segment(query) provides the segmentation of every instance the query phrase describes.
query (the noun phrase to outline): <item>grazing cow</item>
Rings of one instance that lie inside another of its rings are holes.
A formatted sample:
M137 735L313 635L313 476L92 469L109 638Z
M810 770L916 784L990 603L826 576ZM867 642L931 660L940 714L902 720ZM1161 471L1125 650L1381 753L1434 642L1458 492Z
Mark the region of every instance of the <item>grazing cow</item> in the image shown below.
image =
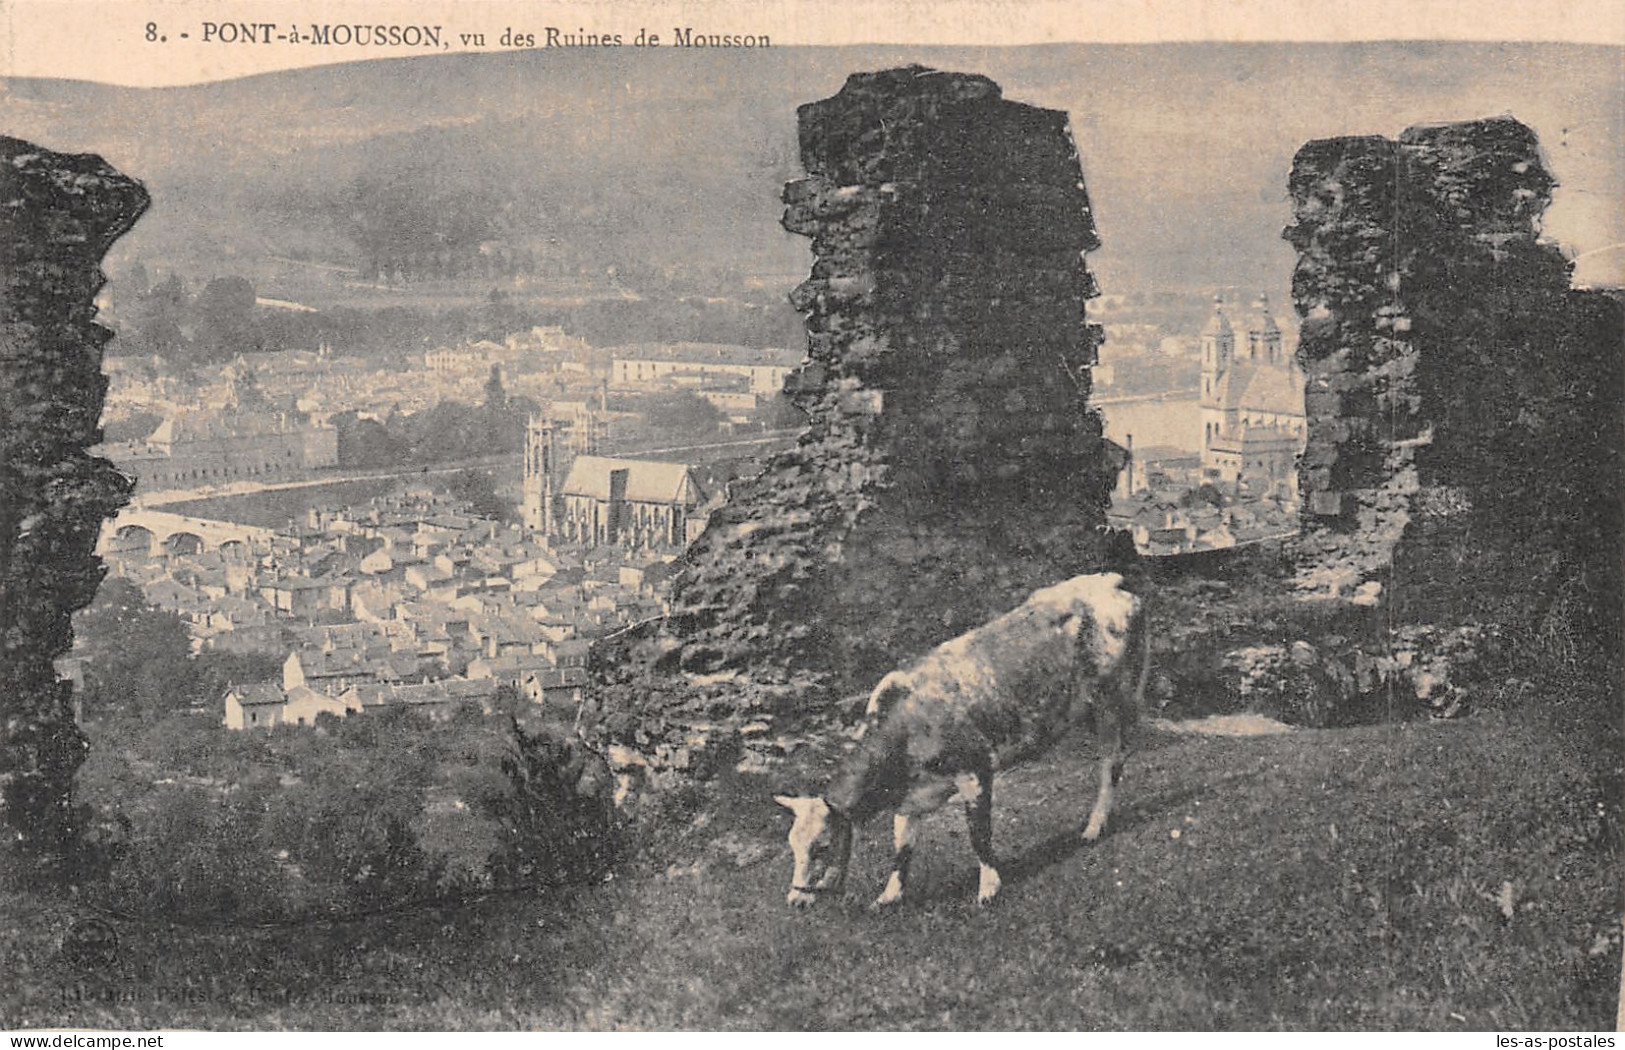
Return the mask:
M807 907L822 893L840 892L847 872L854 826L889 808L894 811L894 870L874 907L896 904L903 898L912 849L914 820L957 795L964 799L971 843L981 865L978 903L990 902L1001 886L991 839L991 795L994 771L1026 758L1065 734L1076 698L1091 704L1100 747L1099 792L1082 836L1091 842L1103 832L1125 756L1124 734L1137 717L1149 667L1150 642L1141 600L1125 589L1120 574L1083 575L1036 592L1018 608L935 649L906 670L889 673L869 699L857 749L847 758L822 797L775 797L795 814L789 840L795 858L789 904ZM1129 655L1139 649L1138 669Z

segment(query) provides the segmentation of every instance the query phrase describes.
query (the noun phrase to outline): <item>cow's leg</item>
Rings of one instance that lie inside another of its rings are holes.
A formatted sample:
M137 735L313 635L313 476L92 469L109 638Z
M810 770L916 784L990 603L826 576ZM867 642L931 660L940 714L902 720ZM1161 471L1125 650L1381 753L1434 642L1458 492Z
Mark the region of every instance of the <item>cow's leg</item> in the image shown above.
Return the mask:
M872 904L873 909L901 903L905 891L908 872L914 846L914 822L910 815L900 812L894 816L894 867L883 892Z
M1114 789L1122 774L1125 756L1122 713L1111 690L1103 690L1096 708L1097 741L1099 749L1099 787L1097 797L1083 834L1086 841L1096 841L1104 829L1114 800Z
M918 819L938 808L953 795L954 785L947 780L933 777L916 787L906 795L894 818L894 844L895 858L894 869L882 894L871 905L876 909L896 904L902 900L906 887L907 873L913 850L915 830Z
M1001 884L993 846L991 817L993 776L990 768L964 778L960 785L965 801L965 811L971 844L979 862L980 872L977 903L981 906L988 903L998 894Z

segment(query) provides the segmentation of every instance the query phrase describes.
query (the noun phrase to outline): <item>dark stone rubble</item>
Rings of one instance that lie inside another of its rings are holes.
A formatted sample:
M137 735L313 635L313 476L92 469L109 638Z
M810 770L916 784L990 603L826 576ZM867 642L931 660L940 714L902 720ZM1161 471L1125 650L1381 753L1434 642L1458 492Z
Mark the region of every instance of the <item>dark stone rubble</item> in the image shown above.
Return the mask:
M62 847L73 832L74 816L68 794L72 776L84 756L85 742L73 720L70 684L58 681L52 662L72 647L71 614L91 601L105 571L94 550L103 522L127 501L132 482L89 450L101 440L99 422L108 381L101 371L103 347L112 334L95 322L94 296L105 281L98 264L111 244L131 228L150 202L144 189L94 156L59 154L17 139L0 137L0 701L5 711L0 733L0 808L15 842L45 850Z

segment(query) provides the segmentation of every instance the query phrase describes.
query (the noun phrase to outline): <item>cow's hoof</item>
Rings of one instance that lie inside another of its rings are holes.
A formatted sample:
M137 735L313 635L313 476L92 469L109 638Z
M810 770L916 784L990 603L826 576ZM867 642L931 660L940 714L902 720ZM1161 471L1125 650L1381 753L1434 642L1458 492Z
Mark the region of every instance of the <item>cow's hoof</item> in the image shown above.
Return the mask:
M1002 881L996 869L990 866L983 865L981 869L977 901L978 906L986 906L994 901L1002 885Z
M815 895L799 890L792 889L787 896L787 903L796 909L805 909L811 907L816 899Z
M1083 832L1083 837L1086 842L1094 842L1098 840L1104 828L1104 821L1095 820L1091 820L1085 828Z
M896 906L903 901L903 886L898 876L894 871L881 895L870 904L870 911L878 911Z

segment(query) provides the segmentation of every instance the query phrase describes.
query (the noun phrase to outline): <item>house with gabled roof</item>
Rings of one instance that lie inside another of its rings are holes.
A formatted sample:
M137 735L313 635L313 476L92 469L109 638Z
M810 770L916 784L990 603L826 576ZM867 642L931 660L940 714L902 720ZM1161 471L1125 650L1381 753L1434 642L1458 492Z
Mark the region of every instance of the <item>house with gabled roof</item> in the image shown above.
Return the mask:
M343 717L360 707L301 686L285 689L272 681L231 686L224 699L223 725L231 730L268 729L280 725L314 725L318 715L327 714Z
M438 722L450 718L461 705L472 705L490 711L498 682L491 680L476 681L464 678L449 678L430 682L403 684L362 684L345 691L338 699L352 709L372 713L396 709L411 709L427 715Z
M327 695L337 695L352 685L376 682L397 682L410 680L420 673L418 659L414 653L396 653L387 648L341 649L327 652L317 649L299 649L290 654L283 664L283 686L287 691L304 685Z
M528 675L553 669L552 659L545 655L530 653L516 653L494 657L481 656L471 661L466 669L466 677L471 680L489 680L519 687Z
M230 687L224 699L224 714L222 723L227 729L268 728L279 723L286 696L282 688L274 682L259 682Z
M552 669L536 670L527 674L519 684L521 693L543 709L543 713L564 721L573 721L580 707L587 681L587 673L584 667L561 667Z

